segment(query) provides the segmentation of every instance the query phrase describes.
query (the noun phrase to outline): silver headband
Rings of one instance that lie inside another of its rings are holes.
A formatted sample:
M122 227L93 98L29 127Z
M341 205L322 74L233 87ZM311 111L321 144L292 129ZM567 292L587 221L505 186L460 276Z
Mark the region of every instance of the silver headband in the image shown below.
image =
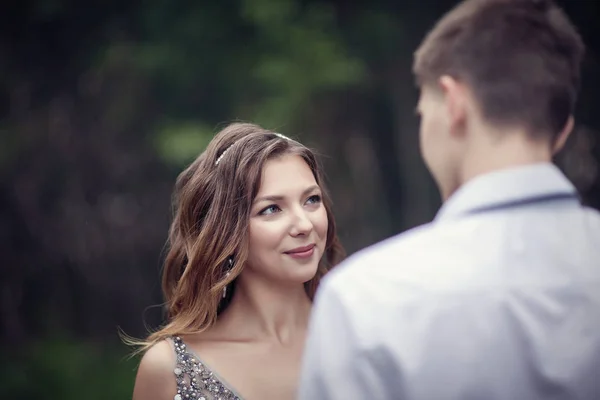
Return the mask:
M233 143L222 152L215 162L215 166L218 165L221 160L225 155L237 141ZM284 135L276 132L271 132L275 135L280 138L291 141L293 140Z

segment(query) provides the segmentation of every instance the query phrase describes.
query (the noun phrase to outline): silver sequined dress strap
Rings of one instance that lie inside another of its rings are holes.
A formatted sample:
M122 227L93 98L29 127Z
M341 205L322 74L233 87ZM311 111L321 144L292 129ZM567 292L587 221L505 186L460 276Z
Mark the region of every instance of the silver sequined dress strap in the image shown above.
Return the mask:
M237 396L233 390L225 385L219 377L214 373L195 356L192 352L188 351L186 345L180 337L172 337L176 355L176 364L174 370L177 386L177 394L174 396L174 400L243 400L241 397Z

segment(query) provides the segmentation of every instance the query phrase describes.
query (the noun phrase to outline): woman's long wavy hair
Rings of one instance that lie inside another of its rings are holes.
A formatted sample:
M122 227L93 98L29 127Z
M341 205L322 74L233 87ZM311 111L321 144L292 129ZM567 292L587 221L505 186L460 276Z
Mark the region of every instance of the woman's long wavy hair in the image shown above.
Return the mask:
M328 219L328 228L325 253L319 264L316 275L305 284L305 290L312 300L321 278L344 257L344 252L336 233L336 227L329 197L325 188L320 165L314 153L301 144L253 124L245 123L233 123L218 133L205 150L191 165L180 174L176 182L174 196L174 217L169 231L168 250L164 264L162 279L162 288L167 310L167 323L143 341L127 340L142 352L161 340L170 336L196 333L206 330L216 322L218 316L229 304L235 290L236 279L242 271L248 257L248 230L251 205L259 189L263 167L266 161L287 154L294 154L302 157L313 172L317 184L321 187L323 203ZM223 299L223 292L226 285L228 295ZM229 268L228 261L231 257L234 264Z

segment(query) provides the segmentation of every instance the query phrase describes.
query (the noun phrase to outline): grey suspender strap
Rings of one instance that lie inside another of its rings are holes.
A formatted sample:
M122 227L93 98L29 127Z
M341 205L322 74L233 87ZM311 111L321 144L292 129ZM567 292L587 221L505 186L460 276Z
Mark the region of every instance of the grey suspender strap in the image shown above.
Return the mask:
M573 192L557 192L538 196L527 197L510 201L496 203L472 209L467 211L467 214L476 214L501 210L516 208L529 205L571 201L576 201L581 202L577 194Z

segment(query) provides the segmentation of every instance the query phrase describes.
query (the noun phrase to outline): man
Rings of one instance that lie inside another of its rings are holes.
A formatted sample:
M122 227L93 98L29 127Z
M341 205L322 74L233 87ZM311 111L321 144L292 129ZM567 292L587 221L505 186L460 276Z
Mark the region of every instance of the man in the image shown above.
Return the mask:
M501 400L571 399L600 400L600 214L581 205L574 187L551 162L553 155L560 150L573 127L573 114L584 48L579 36L567 17L549 0L469 0L462 2L440 20L415 53L414 70L421 92L418 109L421 116L420 141L422 154L445 200L434 221L355 254L324 280L315 303L302 371L300 400L364 400L393 399L406 400L466 399Z

